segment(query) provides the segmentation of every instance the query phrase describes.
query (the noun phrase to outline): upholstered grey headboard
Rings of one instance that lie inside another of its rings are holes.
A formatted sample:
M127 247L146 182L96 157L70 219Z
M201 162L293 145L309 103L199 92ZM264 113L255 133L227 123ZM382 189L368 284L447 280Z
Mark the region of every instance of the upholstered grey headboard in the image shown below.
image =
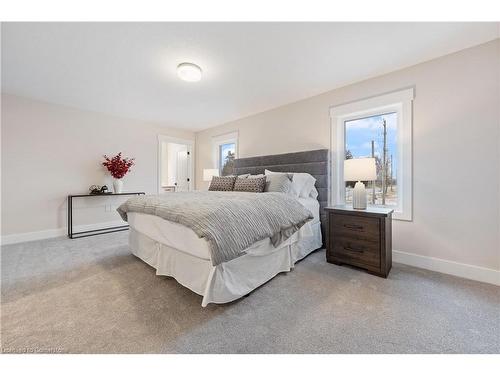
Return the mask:
M330 151L326 149L299 152L264 156L235 159L234 174L238 175L247 173L254 174L263 174L266 169L278 172L299 172L311 174L316 180L316 187L319 193L318 198L320 205L320 213L323 238L325 238L326 218L326 214L324 210L328 203L330 172Z

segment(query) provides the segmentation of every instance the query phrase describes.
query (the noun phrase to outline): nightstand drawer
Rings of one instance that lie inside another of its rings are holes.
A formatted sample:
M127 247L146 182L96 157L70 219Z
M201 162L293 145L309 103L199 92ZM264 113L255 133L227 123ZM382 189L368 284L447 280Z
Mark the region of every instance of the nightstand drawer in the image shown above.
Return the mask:
M361 238L378 242L380 237L380 222L378 218L364 217L345 215L331 215L331 228L332 234L350 238Z
M351 238L340 236L332 237L333 243L331 247L331 253L334 257L350 261L354 261L361 264L368 265L376 267L380 267L380 246L379 242L375 241Z

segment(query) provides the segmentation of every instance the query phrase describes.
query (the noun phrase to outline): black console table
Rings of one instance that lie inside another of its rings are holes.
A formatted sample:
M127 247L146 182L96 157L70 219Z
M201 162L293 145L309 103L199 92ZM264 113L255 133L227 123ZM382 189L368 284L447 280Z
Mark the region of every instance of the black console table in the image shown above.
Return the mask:
M85 231L77 232L73 232L73 199L83 197L94 197L115 196L138 195L145 195L145 192L128 192L124 193L120 193L98 194L88 194L68 195L68 238L73 239L84 237L121 231L128 230L129 225L125 225L117 226Z

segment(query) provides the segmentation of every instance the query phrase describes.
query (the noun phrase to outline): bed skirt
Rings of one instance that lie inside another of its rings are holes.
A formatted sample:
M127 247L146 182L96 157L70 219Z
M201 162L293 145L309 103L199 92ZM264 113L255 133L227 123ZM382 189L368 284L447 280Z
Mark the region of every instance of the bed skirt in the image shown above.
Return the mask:
M154 240L131 227L129 234L129 243L133 254L155 269L157 275L169 276L174 278L182 285L203 297L202 306L206 306L210 303L227 303L246 295L256 288L265 283L281 272L287 272L291 270L296 262L322 246L320 223L308 224L296 233L295 237L277 249L270 249L263 246L250 250L245 255L227 262L214 266L210 260L200 258L173 248Z

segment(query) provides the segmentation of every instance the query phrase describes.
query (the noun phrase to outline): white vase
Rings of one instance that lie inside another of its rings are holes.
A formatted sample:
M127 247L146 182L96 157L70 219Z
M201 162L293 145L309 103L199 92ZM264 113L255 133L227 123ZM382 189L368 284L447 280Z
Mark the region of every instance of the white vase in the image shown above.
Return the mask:
M366 192L364 183L363 183L359 181L355 184L355 187L353 191L353 209L366 209L367 207L367 203Z
M120 179L114 179L113 181L114 193L122 193L123 185L123 181Z

